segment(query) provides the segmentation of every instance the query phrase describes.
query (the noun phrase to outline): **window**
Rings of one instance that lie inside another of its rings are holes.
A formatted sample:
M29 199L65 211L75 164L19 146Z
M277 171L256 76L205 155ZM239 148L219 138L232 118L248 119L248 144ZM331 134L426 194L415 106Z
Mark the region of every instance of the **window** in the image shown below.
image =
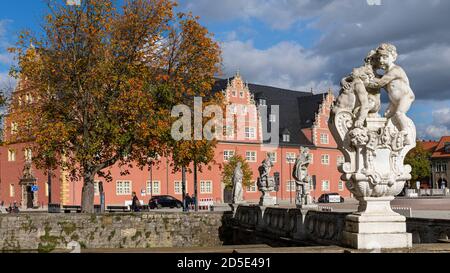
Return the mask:
M286 157L287 163L295 163L296 159L296 154L292 152L288 152L287 154L286 152Z
M444 162L436 162L434 166L435 172L440 173L445 173L447 170L447 164Z
M256 131L254 127L246 127L245 129L245 133L246 139L256 139Z
M182 193L182 181L174 181L174 193L177 194L181 195ZM185 187L186 191L186 193L188 193L187 188L188 190L188 183L186 180L185 184L186 183Z
M232 96L235 97L237 96L237 94L236 90L233 90L232 92Z
M160 195L161 193L160 181L151 181L153 182L147 181L146 184L146 194L149 195ZM181 185L180 188L181 190Z
M257 160L257 156L255 151L247 151L246 154L246 160L249 162L256 162Z
M32 159L32 149L30 148L26 148L25 151L25 160L27 161L31 161Z
M269 120L271 123L275 123L277 120L277 116L273 114L270 114L269 119Z
M330 184L328 180L323 180L322 183L322 191L329 191L330 189Z
M339 181L338 186L338 190L340 191L344 191L344 182L343 181Z
M18 132L18 124L16 122L12 122L11 125L11 135L17 134Z
M269 157L272 163L273 161L274 163L277 162L277 153L275 152L267 152L267 157Z
M286 191L289 192L295 192L296 190L296 188L295 181L287 181L286 186Z
M250 186L247 186L246 191L249 192L253 192L251 193L257 192L257 190L256 181L251 181Z
M234 130L233 126L227 125L225 126L224 127L224 135L227 137L233 137L234 135Z
M321 134L320 136L320 140L321 144L329 144L329 139L328 134Z
M212 192L212 181L200 181L200 193L205 194L211 194Z
M94 194L95 196L99 196L100 194L99 185L100 181L96 180L95 182L94 180Z
M266 106L266 100L264 99L259 99L259 105L262 106Z
M311 153L310 152L311 162L310 164L313 164L314 162L314 155Z
M244 91L242 90L239 92L240 98L244 98Z
M16 161L16 151L13 149L9 149L8 152L8 161L11 162Z
M10 192L9 190L10 196L11 197L15 197L15 191L14 184L10 184L10 190L9 188Z
M235 151L231 150L224 150L224 161L228 161L235 155Z
M322 155L321 157L321 161L322 165L329 165L329 155Z
M345 163L345 157L343 156L338 156L337 159L337 165L340 166Z
M116 195L131 195L131 186L132 182L130 181L117 181L116 184Z
M286 134L284 134L283 137L283 142L290 142L290 135Z

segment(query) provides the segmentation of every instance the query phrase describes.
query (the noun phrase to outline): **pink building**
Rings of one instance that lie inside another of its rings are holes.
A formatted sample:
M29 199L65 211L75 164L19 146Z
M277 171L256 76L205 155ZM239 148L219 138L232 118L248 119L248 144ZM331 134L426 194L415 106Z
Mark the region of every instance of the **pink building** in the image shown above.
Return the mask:
M271 173L280 172L280 191L272 194L282 200L295 202L295 186L291 176L293 165L301 146L310 148L314 160L308 171L315 181L315 188L311 193L316 200L323 193L336 192L345 197L350 197L350 193L340 179L340 174L337 169L344 160L328 128L329 110L335 98L330 90L327 94L314 95L309 92L301 92L245 83L239 74L233 78L228 80L217 80L213 91L223 92L233 113L243 115L238 120L234 132L230 127L224 126L225 135L216 148L215 161L198 174L198 198L212 198L217 202L225 202L226 197L221 177L223 164L235 154L243 156L249 163L254 173L252 186L245 189L244 198L249 201L258 201L260 196L256 186L259 165L268 156L272 156L274 163ZM173 173L170 159L160 158L157 165L150 170L130 169L130 175L121 176L119 166L111 168L113 183L103 183L107 205L122 205L131 200L131 194L134 190L145 203L154 195L171 195L181 200L182 191L181 173ZM47 205L49 191L47 182L48 178L42 171L33 167L32 171L37 180L33 183L38 186L37 192L30 192L31 184L20 183L26 159L32 157L32 151L27 148L28 144L20 143L0 147L0 200L6 204L17 202L26 207L27 199L32 198L35 205ZM70 182L66 173L57 171L51 185L52 203L60 203L66 205L80 205L82 182ZM276 121L276 116L271 115L272 106L279 105L279 144L272 147L267 141L263 141L263 119L256 114L252 116L252 109L260 105L268 105L267 122ZM5 121L5 138L9 137L17 125L7 117ZM194 192L193 174L188 173L186 190L191 196ZM13 96L13 101L28 95L26 89L19 86ZM95 203L100 203L98 194Z

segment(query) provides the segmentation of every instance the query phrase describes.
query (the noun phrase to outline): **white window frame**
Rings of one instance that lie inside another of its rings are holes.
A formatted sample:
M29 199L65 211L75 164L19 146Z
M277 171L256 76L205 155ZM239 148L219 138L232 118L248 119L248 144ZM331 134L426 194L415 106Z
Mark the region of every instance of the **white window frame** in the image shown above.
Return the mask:
M257 181L250 181L250 186L247 186L246 188L246 192L251 193L256 193L257 191Z
M339 181L338 184L338 191L342 191L341 192L345 190L345 185L343 181Z
M32 149L30 148L26 148L25 150L25 154L24 156L26 161L31 161L32 159Z
M321 145L322 144L329 144L329 135L325 133L321 133L320 138Z
M200 183L200 193L203 194L212 194L213 192L213 182L210 180L201 180Z
M293 163L291 164L295 163L297 156L295 152L286 152L286 162L289 163Z
M322 192L329 192L330 190L330 181L328 180L322 180ZM327 187L324 186L326 185Z
M224 128L224 134L226 138L233 138L234 136L234 126L230 125L226 125L222 128Z
M14 196L15 198L15 188L14 184L10 184L9 189L9 196L13 198Z
M15 149L8 149L8 162L15 162L16 160L16 154L17 154Z
M11 135L14 135L18 133L18 126L17 122L11 122Z
M246 139L255 140L256 138L256 128L254 127L245 127L245 137Z
M330 155L326 154L322 154L324 155L321 155L321 164L324 165L330 165Z
M274 123L277 121L277 116L274 114L270 114L269 117L269 122Z
M224 158L224 162L228 162L234 155L235 157L235 151L233 150L224 150L223 153Z
M132 181L130 180L117 180L116 183L116 195L119 196L124 196L131 195L132 193ZM128 186L130 187L125 187L126 184L130 185ZM120 188L120 193L119 191ZM129 191L124 191L127 190Z
M246 161L249 162L257 162L257 152L255 151L246 151Z
M157 180L152 180L151 187L150 184L150 180L147 180L146 183L146 194L149 195L161 195L161 181Z
M283 142L290 142L290 135L286 134L284 135L283 136Z
M95 180L94 183L94 194L95 196L99 196L100 195L99 184L101 181L99 180Z
M286 181L286 192L296 192L296 182L293 180L290 180Z
M178 195L182 195L182 181L180 180L175 180L174 183L174 194ZM186 180L186 186L185 184L186 193L188 193L188 180ZM179 184L179 191L176 191L177 188L176 185Z

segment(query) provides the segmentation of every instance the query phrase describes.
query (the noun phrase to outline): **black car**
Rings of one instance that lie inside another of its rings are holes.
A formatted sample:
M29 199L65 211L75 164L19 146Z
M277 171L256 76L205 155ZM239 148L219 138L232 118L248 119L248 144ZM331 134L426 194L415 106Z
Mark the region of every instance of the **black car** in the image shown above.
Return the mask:
M319 197L318 202L321 203L344 203L345 199L342 197L337 193L326 193L328 194L323 194Z
M158 209L166 207L173 208L181 208L183 205L182 201L179 200L171 196L167 195L164 195L160 196L153 196L149 201L149 208L152 209Z

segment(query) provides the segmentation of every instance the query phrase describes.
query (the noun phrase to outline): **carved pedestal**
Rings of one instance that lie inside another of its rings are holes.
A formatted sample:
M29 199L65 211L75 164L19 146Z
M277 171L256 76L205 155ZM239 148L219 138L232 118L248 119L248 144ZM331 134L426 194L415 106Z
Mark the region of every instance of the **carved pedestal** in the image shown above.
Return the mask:
M276 197L271 196L269 193L270 192L264 192L261 197L260 200L259 205L262 206L272 206L276 205L277 201Z
M347 216L343 236L343 243L350 247L358 249L377 249L400 248L408 248L412 247L412 234L406 232L406 218L392 211L390 203L395 197L380 197L376 198L368 197L360 201L360 206L358 212Z
M368 118L365 128L355 128L351 121L353 117L351 113L343 111L335 115L331 128L334 128L335 137L340 143L340 149L346 156L346 162L342 167L342 179L347 182L347 187L360 202L358 211L346 217L346 223L343 235L343 243L350 247L358 249L373 249L408 248L412 247L412 235L406 232L406 218L392 211L390 203L403 189L406 181L411 179L411 167L403 164L406 155L415 145L415 127L411 120L407 137L397 130L392 121L385 118Z

